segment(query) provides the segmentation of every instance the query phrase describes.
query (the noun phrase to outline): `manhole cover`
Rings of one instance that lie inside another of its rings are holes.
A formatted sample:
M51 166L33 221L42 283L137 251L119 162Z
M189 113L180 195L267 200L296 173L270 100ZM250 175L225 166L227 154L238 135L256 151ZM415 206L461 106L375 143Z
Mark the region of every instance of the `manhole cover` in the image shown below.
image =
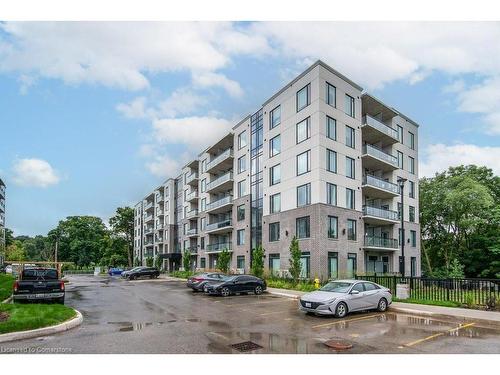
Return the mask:
M344 350L351 349L353 345L348 342L340 340L329 340L323 343L325 344L325 345L333 349L338 350Z
M241 352L247 352L263 348L263 347L258 344L251 341L245 341L247 342L243 342L231 345L230 346L234 349Z
M0 312L0 322L5 321L9 318L9 314L6 312Z

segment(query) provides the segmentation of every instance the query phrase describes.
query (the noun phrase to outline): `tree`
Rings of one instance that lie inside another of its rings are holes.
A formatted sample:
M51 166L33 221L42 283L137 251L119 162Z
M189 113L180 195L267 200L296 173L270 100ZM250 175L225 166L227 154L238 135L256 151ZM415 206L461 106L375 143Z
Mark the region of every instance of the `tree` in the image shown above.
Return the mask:
M191 255L189 251L190 250L185 249L183 253L182 260L184 271L189 271L191 267L190 268L191 262Z
M128 250L127 253L128 264L131 268L133 257L133 250L134 228L134 209L131 207L118 207L114 216L109 219L109 223L115 235L123 236L126 241Z
M14 240L10 245L6 247L5 254L5 259L9 261L24 261L26 258L24 247L22 242L18 240Z
M154 262L154 258L149 256L149 257L146 258L146 266L149 267L153 267Z
M122 237L117 236L111 233L107 233L103 241L103 249L101 255L100 262L99 262L101 266L118 267L122 267L128 265L128 248L126 240Z
M163 261L161 257L158 255L160 254L158 254L155 259L155 267L159 269L160 270L161 270Z
M261 278L262 278L264 271L264 260L265 252L261 245L257 246L253 251L252 254L252 260L251 273L255 276Z
M301 259L302 254L300 250L298 241L295 236L292 239L289 250L290 250L290 256L289 261L290 265L289 267L289 271L295 283L297 283L299 279L302 268Z
M231 255L226 247L218 254L218 256L217 260L218 266L221 271L222 272L227 274L229 272L231 257Z

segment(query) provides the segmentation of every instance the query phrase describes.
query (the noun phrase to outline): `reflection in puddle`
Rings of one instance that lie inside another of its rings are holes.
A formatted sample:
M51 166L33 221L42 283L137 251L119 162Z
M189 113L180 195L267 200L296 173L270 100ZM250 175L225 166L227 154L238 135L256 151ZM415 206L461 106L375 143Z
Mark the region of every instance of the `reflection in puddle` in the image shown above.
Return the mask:
M123 326L119 328L119 331L125 332L128 331L138 331L144 329L144 328L152 326L154 324L151 322L139 322L139 323L123 321L124 322L108 322L108 324ZM160 326L165 323L161 322L153 323L157 326Z

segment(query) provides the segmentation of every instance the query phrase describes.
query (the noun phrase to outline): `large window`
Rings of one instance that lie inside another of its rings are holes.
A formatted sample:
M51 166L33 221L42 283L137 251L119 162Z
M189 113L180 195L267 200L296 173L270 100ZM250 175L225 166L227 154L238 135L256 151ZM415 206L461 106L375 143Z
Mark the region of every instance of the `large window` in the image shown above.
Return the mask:
M271 158L272 157L279 154L281 151L281 136L279 135L277 135L270 140L270 148L269 153Z
M411 230L410 232L411 244L412 247L416 247L417 245L416 246L417 240L416 232L415 230Z
M311 195L310 197L311 191L311 186L309 182L308 184L302 185L297 187L297 207L308 205L311 203Z
M408 158L409 160L409 172L413 174L415 173L415 160L414 158L409 156Z
M346 135L345 133L346 139L346 146L353 148L355 148L355 130L352 128L346 125L345 129Z
M240 197L240 198L246 195L246 180L241 180L243 181L239 181L237 186L238 188L238 197Z
M279 125L281 121L281 107L279 106L275 107L270 113L270 127L271 129Z
M270 198L270 213L277 213L281 211L281 199L280 193L276 193L278 194L271 195Z
M328 204L336 206L337 204L337 185L330 183L327 182L326 184L327 192L327 204Z
M280 164L277 164L269 169L270 177L270 186L277 184L281 181L281 173Z
M415 277L416 275L416 271L417 261L416 257L411 257L411 262L410 264L411 268L410 272L411 277Z
M355 191L352 189L346 188L346 208L351 209L355 209Z
M353 253L348 253L347 266L347 277L352 278L356 275L357 269L357 254Z
M352 158L346 156L346 176L353 179L355 178L355 160Z
M336 87L327 82L326 83L326 103L334 107L336 107Z
M326 151L326 169L331 172L336 173L337 171L337 154L335 151L328 149Z
M296 160L297 176L306 173L310 171L310 152L309 150L301 154L297 155Z
M411 198L415 198L415 183L412 181L408 181L409 183L409 197Z
M328 216L328 238L337 239L338 237L338 218L334 216Z
M202 193L206 191L206 179L202 179L201 182L201 191Z
M240 256L242 255L238 256L237 257L237 269L245 270L245 256Z
M206 269L206 259L207 258L204 257L200 258L200 268L204 269L205 267Z
M351 117L355 117L355 99L347 94L345 94L345 113Z
M296 93L296 108L297 112L298 112L310 104L310 84L308 84Z
M309 117L296 124L296 143L298 144L306 140L310 137L310 119Z
M399 143L403 144L403 131L404 133L403 127L402 127L399 125L397 125L396 130L397 130L397 134Z
M237 221L241 221L245 219L245 206L244 204L237 206Z
M303 217L299 218L296 219L296 234L297 238L301 239L302 238L309 238L310 236L310 218L308 215L307 217Z
M280 224L279 222L269 223L269 242L275 242L280 240Z
M398 168L403 169L403 153L401 151L397 151L397 158Z
M328 275L330 279L334 279L338 278L338 253L336 252L328 252Z
M413 151L415 148L415 138L414 133L410 132L408 132L409 138L409 146Z
M331 139L334 140L336 140L337 139L336 134L336 120L328 116L326 116L326 136Z
M243 229L239 230L237 230L237 245L244 245L245 241L245 230Z
M300 259L301 265L300 279L301 278L306 279L310 277L310 252L302 252L302 255Z
M241 173L245 171L246 169L246 154L238 159L238 173Z
M269 254L269 269L270 273L274 275L278 274L278 273L280 269L280 254Z
M356 220L348 219L347 222L347 239L355 241L357 236L356 225Z
M205 211L206 209L206 198L202 198L201 201L201 205L200 209L201 211Z
M238 145L239 149L243 148L243 147L247 146L247 134L245 130L238 135Z
M409 206L409 221L411 222L415 222L415 207L413 206Z

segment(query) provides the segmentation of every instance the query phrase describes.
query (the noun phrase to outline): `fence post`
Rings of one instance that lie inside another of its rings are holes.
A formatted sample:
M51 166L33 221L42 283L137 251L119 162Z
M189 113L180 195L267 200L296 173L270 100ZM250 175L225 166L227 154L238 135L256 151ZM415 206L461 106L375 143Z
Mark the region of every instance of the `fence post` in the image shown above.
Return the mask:
M451 279L448 278L447 280L446 287L446 291L447 301L450 301L450 285Z
M396 287L397 283L396 279L396 275L394 273L393 278L393 292L395 296L396 294Z

